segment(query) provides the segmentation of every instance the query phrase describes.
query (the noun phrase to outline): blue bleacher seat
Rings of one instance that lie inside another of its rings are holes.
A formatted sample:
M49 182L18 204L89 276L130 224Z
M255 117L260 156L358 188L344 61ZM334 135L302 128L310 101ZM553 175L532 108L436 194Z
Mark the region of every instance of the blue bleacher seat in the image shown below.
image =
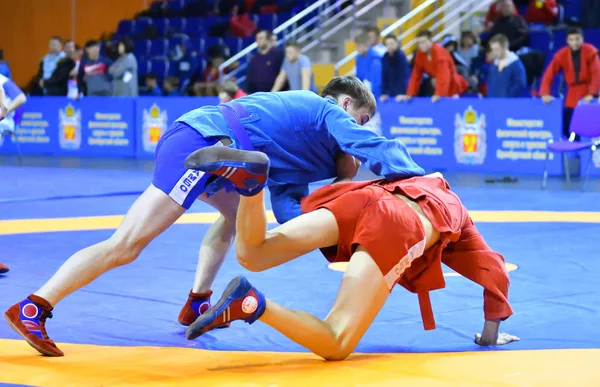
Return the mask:
M177 33L181 33L185 31L186 18L176 17L174 18L169 18L169 26L168 30L170 34Z
M152 57L166 57L167 53L167 49L168 41L164 39L158 39L149 41L150 42L149 55Z
M189 41L189 39L181 38L172 38L168 40L168 51L170 52L176 49L178 45L179 45L187 41Z
M148 55L149 51L149 41L147 40L136 40L134 43L134 54L138 57L143 57Z
M220 38L212 37L207 37L202 39L201 48L200 53L204 56L206 56L207 52L210 47L215 46L221 43L221 39Z
M230 17L217 16L219 17L213 16L208 16L210 17L205 17L203 20L203 30L202 32L205 36L209 34L210 30L214 25L224 23L228 21Z
M291 18L292 15L289 13L280 13L275 15L275 22L276 26L278 26L282 24Z
M566 29L559 29L554 31L553 35L552 52L553 54L559 50L567 44L566 41Z
M150 61L149 71L157 76L159 83L163 83L162 82L167 75L169 70L169 62L166 60L162 59L154 59Z
M597 48L600 49L600 29L588 29L584 30L584 38L585 42L592 44Z
M152 24L152 19L143 17L145 18L139 18L135 21L134 30L134 35L138 35L143 33L146 29L146 28Z
M242 41L242 49L244 49L250 45L255 42L255 41L254 37L249 37L247 38L243 38Z
M203 54L203 46L204 42L203 39L199 38L194 38L196 39L190 39L189 46L191 50L201 55Z
M276 19L275 15L267 14L260 14L254 16L254 20L258 28L261 29L273 30L276 27L275 22L276 24Z
M530 34L529 36L530 42L529 47L535 50L540 51L546 55L548 55L551 49L553 37L552 33L547 30L544 29L540 30L530 30Z
M223 39L223 43L229 48L230 52L231 55L235 55L237 53L241 50L241 39L239 38L235 38L229 37Z
M151 72L150 62L147 60L143 58L137 58L138 60L138 74L141 76L147 74Z
M184 4L182 0L171 0L167 2L167 4L166 8L168 12L178 12L182 10Z
M118 27L116 32L116 36L120 38L127 37L133 35L135 22L132 20L123 20L119 22Z
M153 26L155 27L156 31L160 37L164 37L167 36L167 31L169 27L169 19L165 18L155 18L157 19L153 19Z
M189 17L191 18L187 18L183 31L185 33L190 37L195 37L200 36L200 35L202 31L202 18L198 17Z

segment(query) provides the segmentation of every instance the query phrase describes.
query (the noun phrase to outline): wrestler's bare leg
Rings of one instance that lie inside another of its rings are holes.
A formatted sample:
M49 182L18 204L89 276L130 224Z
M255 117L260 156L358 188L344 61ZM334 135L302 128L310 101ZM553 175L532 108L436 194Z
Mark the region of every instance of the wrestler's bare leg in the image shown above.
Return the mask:
M382 273L367 251L359 246L357 250L353 255L347 268L333 307L326 318L322 320L306 312L291 310L279 305L268 299L266 309L260 320L274 328L295 342L309 349L314 353L327 360L342 360L352 353L360 340L386 301L390 291Z
M268 299L265 312L259 319L273 327L292 340L328 360L342 360L352 352L384 304L390 291L382 273L367 251L359 246L350 261L333 307L326 319L321 320L309 313L287 309ZM337 244L339 232L335 218L332 213L324 209L305 214L271 231L266 231L267 225L262 194L252 197L242 197L238 211L237 226L236 249L240 262L246 267L257 271L276 266L317 248L331 246ZM406 202L419 214L425 228L427 240L426 244L429 248L439 240L439 234L415 203L403 197L398 198Z
M169 196L151 184L142 195L137 199L129 210L122 223L113 235L108 239L79 251L70 257L59 269L46 284L33 294L46 299L50 304L55 305L67 295L91 282L102 274L116 267L127 264L135 260L141 252L155 237L159 235L175 222L186 210L172 200Z
M220 216L211 226L204 236L202 242L199 252L199 258L194 283L192 290L195 293L202 293L208 291L211 287L218 272L233 241L236 225L235 221L239 200L239 195L235 192L226 192L223 190L208 198L206 194L202 194L199 199L210 205L220 212Z

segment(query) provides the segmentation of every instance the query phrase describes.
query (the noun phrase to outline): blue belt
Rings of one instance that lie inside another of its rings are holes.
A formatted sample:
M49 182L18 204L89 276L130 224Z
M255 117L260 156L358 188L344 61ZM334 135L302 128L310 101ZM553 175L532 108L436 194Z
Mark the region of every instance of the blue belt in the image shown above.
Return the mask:
M240 120L251 116L240 103L232 101L227 103L216 106L223 116L228 125L235 135L235 136L243 150L254 150L254 147L245 128Z

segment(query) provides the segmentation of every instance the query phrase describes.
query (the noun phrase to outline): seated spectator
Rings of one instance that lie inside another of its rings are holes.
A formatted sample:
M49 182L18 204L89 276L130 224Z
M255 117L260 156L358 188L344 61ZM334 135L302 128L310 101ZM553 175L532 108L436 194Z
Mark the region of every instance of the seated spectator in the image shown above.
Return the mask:
M163 92L159 86L158 87L157 77L155 74L151 73L145 75L144 81L145 85L144 91L141 95L148 96L162 96Z
M66 56L59 60L54 71L49 79L45 80L46 95L51 96L67 96L69 88L69 80L71 77L71 72L76 68L77 54L76 47L73 41L70 40L65 42L64 49Z
M480 47L477 43L477 39L473 32L469 31L464 31L461 33L460 44L457 51L466 62L469 69L471 66L472 60L480 55Z
M453 58L457 73L465 79L469 83L469 87L466 92L471 93L475 92L477 88L477 83L472 80L470 76L470 68L468 65L468 63L457 50L458 44L457 40L452 34L448 34L443 37L441 44L450 54Z
M108 71L112 61L104 56L100 55L100 42L92 40L86 43L86 55L81 61L78 77L78 85L80 92L87 96L109 96L112 94L110 77Z
M558 15L558 8L556 0L530 0L528 6L525 16L525 20L530 23L535 23L547 25L553 25L557 21Z
M376 27L369 27L367 30L367 34L370 48L372 48L379 56L383 56L387 51L385 45L381 41L380 30Z
M525 96L527 91L525 68L517 55L509 50L509 43L507 38L502 35L495 35L490 41L490 48L495 61L490 65L487 82L487 96L494 98L516 98Z
M499 4L501 0L500 1L496 1L492 3L486 15L485 24L485 29L486 31L490 31L493 27L497 19L499 19L502 15L499 10ZM519 14L515 6L513 13L516 15Z
M276 92L282 90L287 80L290 90L309 90L317 93L317 88L314 79L311 62L309 58L301 53L299 44L295 41L286 41L285 57L279 74L271 91Z
M512 0L499 0L497 3L501 17L496 20L490 31L489 37L500 34L506 36L509 41L511 51L516 52L521 48L527 46L529 43L529 28L525 20L519 15L515 13L515 7ZM484 42L484 44L489 44L489 38Z
M58 36L54 36L50 39L49 46L49 52L45 55L40 64L38 75L38 83L41 90L43 94L46 94L45 87L45 81L51 77L58 63L66 54L62 51L62 39Z
M382 58L382 94L379 99L384 102L390 97L399 97L406 94L406 90L410 73L410 68L406 57L404 53L400 48L397 38L392 34L386 36L384 41L387 52Z
M191 78L198 70L198 57L197 53L191 50L191 45L189 40L187 40L177 46L175 57L173 58L176 62L173 64L174 68L174 76L178 77L181 85L185 86L189 82Z
M272 32L267 30L258 30L255 35L255 39L258 47L258 51L249 61L247 69L247 85L246 89L249 94L257 92L266 92L271 91L280 72L283 61L283 53L273 46L272 37Z
M73 99L79 99L79 90L77 81L80 63L83 56L83 48L76 44L75 47L75 52L73 58L75 62L75 66L69 74L68 87L67 97Z
M355 73L357 78L361 80L374 95L377 100L381 96L381 85L382 69L381 61L382 57L373 47L369 45L368 35L360 35L355 39L356 47L358 54L356 57L356 69Z
M242 97L247 95L237 84L234 79L227 79L221 83L218 87L218 92L220 103L225 103Z
M165 78L163 82L163 88L164 96L170 97L179 96L183 96L179 89L179 81L178 77L170 76Z
M424 72L430 75L435 89L434 95L432 97L432 102L438 101L440 97L458 97L468 89L469 85L465 79L457 73L453 58L441 45L432 43L432 34L429 30L425 30L418 33L417 40L418 50L414 60L414 65L406 96L401 97L400 100L406 100L418 94Z
M112 82L112 96L138 96L138 65L137 60L133 52L133 42L129 39L122 39L117 46L117 51L119 55L118 59L109 67L109 72L113 79Z
M248 13L244 13L240 12L239 7L234 7L232 14L232 16L229 21L230 33L232 37L244 38L252 36L257 29L257 27L253 20L250 17Z
M4 75L5 77L10 79L11 75L10 68L8 64L9 63L5 61L4 57L4 53L2 49L0 49L0 75Z
M599 92L600 86L600 62L597 48L590 44L584 43L583 32L579 27L568 27L567 32L567 46L559 50L554 56L547 68L541 81L540 94L544 103L548 104L552 98L550 90L555 77L559 72L563 72L568 91L564 102L563 121L563 135L568 138L570 134L570 126L573 110L580 101L591 102Z

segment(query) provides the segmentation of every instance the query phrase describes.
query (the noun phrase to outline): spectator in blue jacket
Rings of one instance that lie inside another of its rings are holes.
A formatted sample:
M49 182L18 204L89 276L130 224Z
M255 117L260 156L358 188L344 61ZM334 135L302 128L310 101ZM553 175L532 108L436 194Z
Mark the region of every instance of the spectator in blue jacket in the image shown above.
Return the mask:
M410 66L404 52L400 49L398 40L392 33L386 37L384 41L387 51L382 59L382 94L379 101L384 102L390 97L399 97L406 94L407 87L410 76Z
M359 36L355 39L357 55L356 60L356 77L362 81L365 85L374 95L376 99L381 95L382 67L382 58L374 48L369 46L368 36L365 34Z
M526 83L526 72L523 64L517 55L509 50L509 41L506 36L498 34L492 37L489 43L494 59L494 61L489 68L487 83L487 96L497 98L513 98L522 97L526 95L527 88Z

